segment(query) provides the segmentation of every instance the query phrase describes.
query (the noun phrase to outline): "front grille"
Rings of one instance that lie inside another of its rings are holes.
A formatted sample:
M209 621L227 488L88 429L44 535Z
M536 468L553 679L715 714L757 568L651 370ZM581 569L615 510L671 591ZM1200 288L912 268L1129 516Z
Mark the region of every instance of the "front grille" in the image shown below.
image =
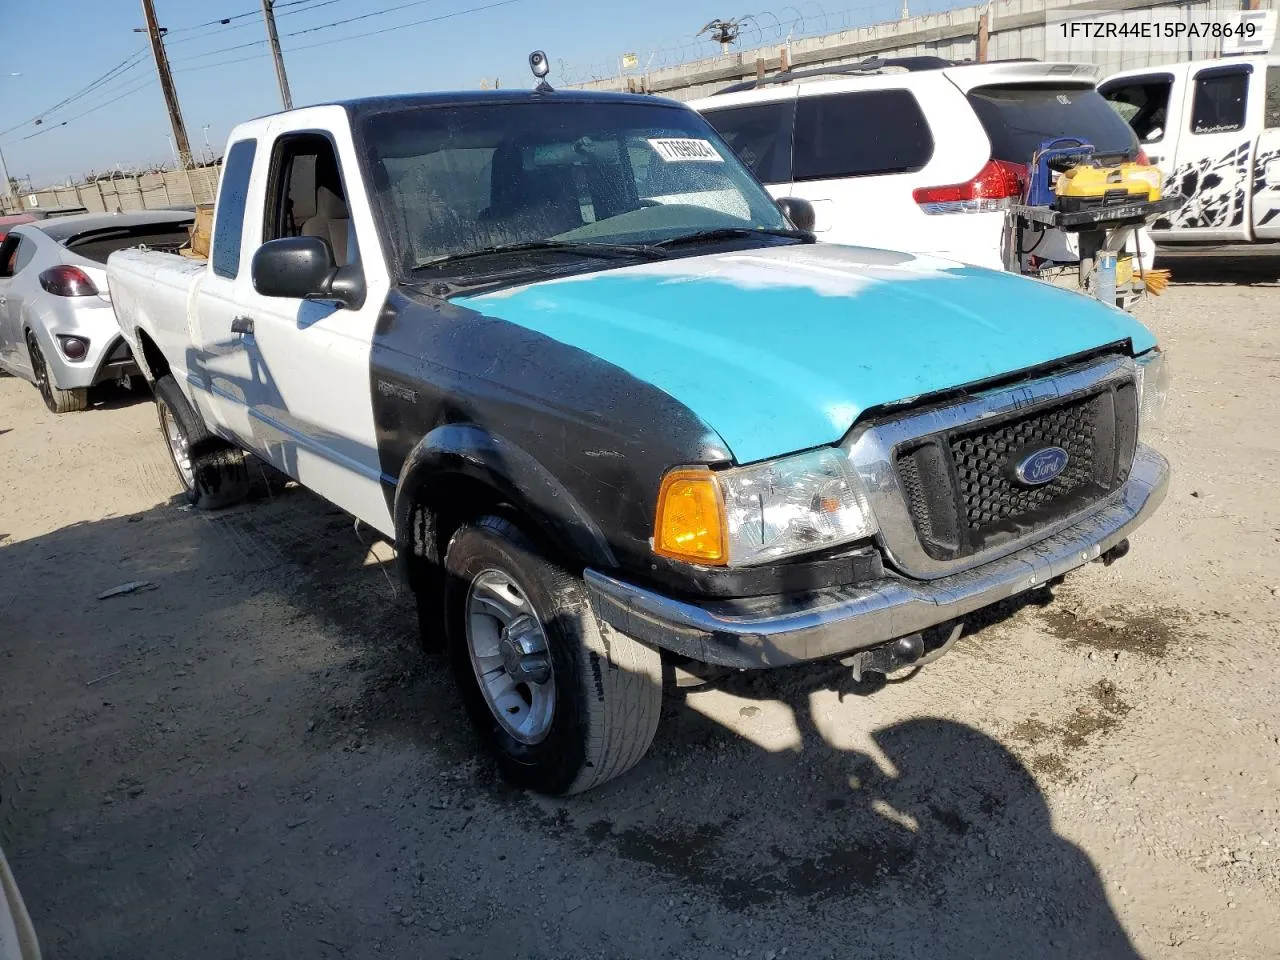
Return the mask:
M1090 505L1119 487L1127 477L1136 444L1137 403L1133 382L1124 382L1093 393L1051 402L1025 414L1015 414L978 425L967 425L909 442L895 455L898 476L917 535L927 554L938 560L957 559L1000 543L1018 540ZM1048 483L1036 487L1017 479L1016 468L1026 457L1048 447L1061 447L1069 456L1064 471Z
M951 438L949 445L964 509L963 520L971 530L979 531L1003 519L1016 519L1039 510L1094 482L1094 466L1096 411L1100 397L1072 402L1042 413ZM1012 469L1022 456L1050 445L1066 449L1069 458L1064 472L1046 485L1028 487L1017 484Z

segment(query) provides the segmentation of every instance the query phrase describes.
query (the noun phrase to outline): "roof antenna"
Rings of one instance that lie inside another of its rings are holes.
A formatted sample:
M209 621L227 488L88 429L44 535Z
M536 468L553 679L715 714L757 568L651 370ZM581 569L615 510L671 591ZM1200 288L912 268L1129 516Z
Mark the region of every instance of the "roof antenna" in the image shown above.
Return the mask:
M555 92L546 79L549 72L549 62L545 53L539 49L530 54L528 58L530 69L539 82L536 88L536 92L542 93Z

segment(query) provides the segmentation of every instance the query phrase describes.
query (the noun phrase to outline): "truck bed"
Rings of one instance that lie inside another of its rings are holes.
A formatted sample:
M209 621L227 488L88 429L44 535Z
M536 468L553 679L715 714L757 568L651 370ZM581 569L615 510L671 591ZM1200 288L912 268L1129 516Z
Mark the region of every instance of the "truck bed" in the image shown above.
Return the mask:
M206 261L150 250L130 249L112 253L107 262L107 279L113 305L122 333L137 357L144 358L146 354L140 342L143 334L151 339L168 359L175 375L186 375L185 362L192 332L189 327L193 299L207 268Z

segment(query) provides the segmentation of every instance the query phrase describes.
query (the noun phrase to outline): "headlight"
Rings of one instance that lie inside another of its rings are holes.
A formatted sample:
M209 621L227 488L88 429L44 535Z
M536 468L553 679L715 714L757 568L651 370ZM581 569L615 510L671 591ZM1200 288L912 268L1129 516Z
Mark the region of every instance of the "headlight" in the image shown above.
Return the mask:
M1167 399L1169 387L1169 374L1166 356L1160 347L1155 347L1136 358L1137 377L1136 381L1139 398L1139 440L1148 440L1148 431L1160 422Z
M760 563L868 537L877 530L866 500L844 453L831 447L774 461L716 472L701 468L683 468L671 471L664 479L659 497L653 548L658 554L696 563L739 566Z

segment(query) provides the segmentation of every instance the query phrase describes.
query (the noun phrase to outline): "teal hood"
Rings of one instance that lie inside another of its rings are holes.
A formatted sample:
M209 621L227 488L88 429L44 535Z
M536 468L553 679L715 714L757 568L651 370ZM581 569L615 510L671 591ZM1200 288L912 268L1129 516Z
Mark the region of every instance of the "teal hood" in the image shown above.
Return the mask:
M741 464L838 441L866 409L996 377L1118 342L1129 341L1135 354L1156 345L1152 334L1127 314L1076 293L1017 276L920 256L824 244L792 245L659 261L543 282L460 299L455 302L584 350L667 392L716 430Z

